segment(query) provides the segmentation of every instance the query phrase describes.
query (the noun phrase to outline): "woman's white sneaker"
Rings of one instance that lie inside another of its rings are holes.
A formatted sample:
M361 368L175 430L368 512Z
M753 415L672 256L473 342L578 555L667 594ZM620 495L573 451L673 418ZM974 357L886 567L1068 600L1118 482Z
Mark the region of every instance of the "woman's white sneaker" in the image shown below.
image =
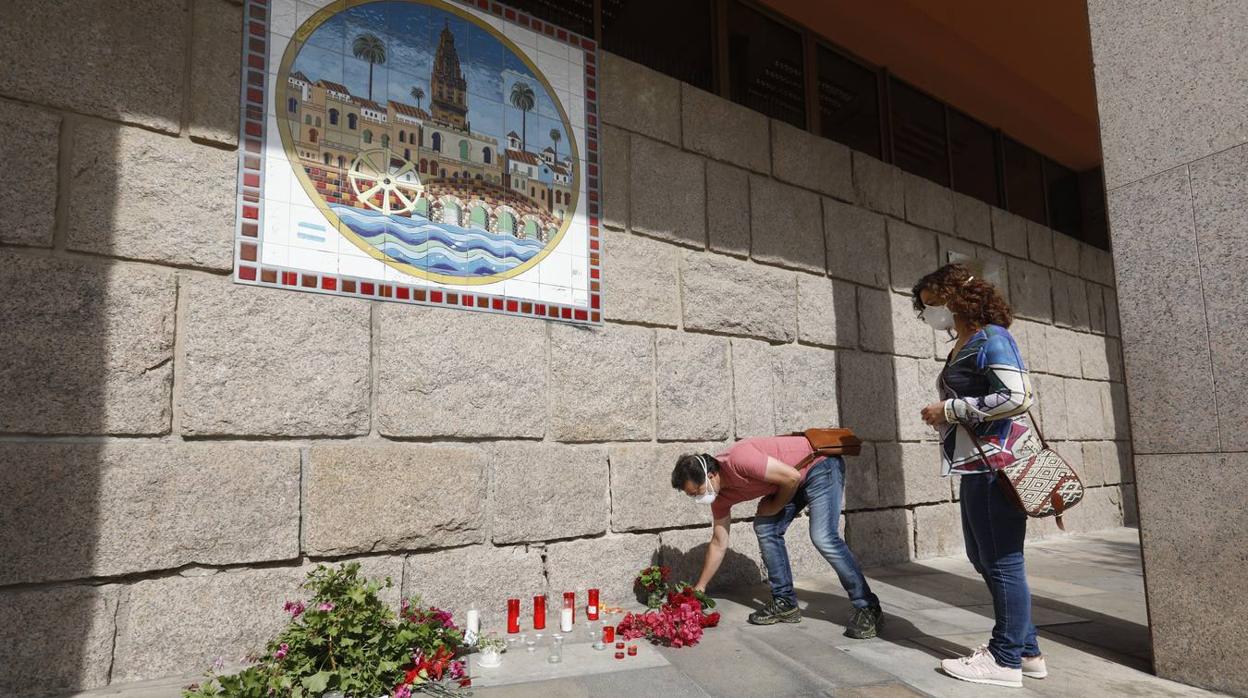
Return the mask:
M1036 679L1043 679L1048 675L1046 663L1043 655L1038 655L1033 657L1022 657L1022 663L1021 672L1024 677Z
M955 678L973 683L1011 687L1022 687L1022 670L1018 668L1010 668L999 665L985 646L980 646L971 656L942 660L941 665L944 672Z

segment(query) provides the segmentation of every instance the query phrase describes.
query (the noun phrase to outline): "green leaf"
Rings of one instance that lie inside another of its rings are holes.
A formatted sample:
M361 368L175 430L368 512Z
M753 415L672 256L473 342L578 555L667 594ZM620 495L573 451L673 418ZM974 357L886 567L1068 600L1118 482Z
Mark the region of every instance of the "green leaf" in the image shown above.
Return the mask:
M311 694L319 694L324 692L332 675L330 671L321 671L313 675L304 678L301 683Z

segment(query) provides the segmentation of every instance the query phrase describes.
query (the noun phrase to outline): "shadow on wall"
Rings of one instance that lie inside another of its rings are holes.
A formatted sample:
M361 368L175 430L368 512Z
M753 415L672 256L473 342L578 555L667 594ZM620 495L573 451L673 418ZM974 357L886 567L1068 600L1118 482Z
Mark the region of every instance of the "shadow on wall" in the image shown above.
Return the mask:
M191 87L185 68L191 3L114 2L85 5L55 1L38 12L20 12L0 36L0 62L9 67L0 78L0 158L9 172L0 174L7 212L0 215L0 500L0 695L33 695L102 686L110 681L126 574L178 565L145 558L161 547L169 558L188 554L198 543L178 540L183 531L156 516L197 493L179 480L188 474L155 453L167 445L139 442L171 434L177 273L173 268L113 259L117 257L166 262L179 256L165 246L189 246L184 229L172 229L161 209L194 210L197 191L177 177L119 186L129 165L155 161L174 171L180 164L160 150L135 147L143 138L186 144L183 96ZM241 15L236 5L200 3L210 11L218 8L241 42ZM237 50L230 59L235 72L231 110L237 111ZM211 219L232 239L232 209L227 220ZM41 37L34 45L12 40L16 33ZM209 226L201 220L186 222L188 228ZM134 138L123 148L123 131Z
M726 553L720 570L709 586L708 592L715 593L746 585L757 584L766 580L766 573L759 560L750 557L730 547ZM699 576L709 543L703 543L683 551L671 545L663 545L653 554L650 565L668 565L673 580L696 580ZM748 522L737 525L747 526Z
M134 272L105 258L63 252L68 248L107 249L117 168L115 130L82 117L66 116L59 124L59 169L55 159L47 209L30 212L50 225L26 242L38 248L0 247L0 324L6 338L0 368L0 540L0 593L7 597L0 606L0 628L6 629L0 652L0 694L26 694L107 684L121 586L108 584L23 588L29 584L88 579L107 573L108 558L125 552L125 520L144 517L143 509L104 511L128 477L125 461L117 459L106 436L169 433L175 285L173 273ZM15 107L33 121L46 118L37 108ZM103 521L117 537L100 539ZM29 436L62 436L66 439L30 441Z

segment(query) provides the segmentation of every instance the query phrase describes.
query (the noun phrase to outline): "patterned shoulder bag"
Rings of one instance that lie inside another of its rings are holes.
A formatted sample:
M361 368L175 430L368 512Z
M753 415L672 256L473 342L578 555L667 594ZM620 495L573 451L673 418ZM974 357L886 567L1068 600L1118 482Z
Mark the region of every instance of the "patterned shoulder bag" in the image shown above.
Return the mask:
M997 471L999 485L1027 516L1039 518L1054 516L1059 529L1065 530L1062 520L1063 513L1080 502L1084 495L1084 486L1072 467L1058 454L1048 447L1038 423L1028 409L1026 413L1040 440L1041 450L1030 456L1017 460ZM986 465L990 463L975 432L965 425L960 425L970 436Z

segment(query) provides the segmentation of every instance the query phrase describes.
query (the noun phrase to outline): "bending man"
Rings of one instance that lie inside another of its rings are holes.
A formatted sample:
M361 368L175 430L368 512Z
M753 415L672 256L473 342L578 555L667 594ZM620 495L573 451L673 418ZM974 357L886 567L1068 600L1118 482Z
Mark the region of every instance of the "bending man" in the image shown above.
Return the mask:
M749 616L749 623L767 625L782 622L795 623L801 621L784 535L793 519L807 506L810 510L810 533L813 544L834 569L855 608L845 634L857 639L875 638L883 618L878 599L871 590L854 557L838 531L842 503L845 463L839 456L819 458L801 472L794 467L813 452L808 440L800 435L742 439L721 455L693 454L680 456L672 473L672 486L712 509L713 533L696 587L702 591L719 569L729 544L730 510L737 503L759 499L754 526L771 587L772 600Z

